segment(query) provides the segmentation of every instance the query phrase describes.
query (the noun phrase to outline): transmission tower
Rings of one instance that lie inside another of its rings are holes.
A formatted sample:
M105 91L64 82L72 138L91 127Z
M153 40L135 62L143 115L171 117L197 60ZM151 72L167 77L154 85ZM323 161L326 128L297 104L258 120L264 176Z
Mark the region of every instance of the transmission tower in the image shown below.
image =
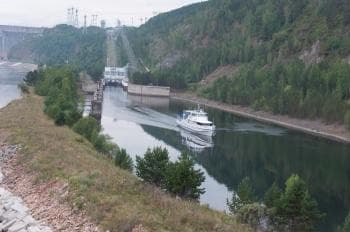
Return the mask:
M92 15L91 20L91 26L96 26L98 25L97 21L98 22L97 18L98 20L98 15Z
M72 8L68 8L67 11L67 24L72 26L79 27L79 18L78 9L75 9L73 6Z
M78 9L76 9L75 14L74 22L74 26L78 28L79 26L79 18Z

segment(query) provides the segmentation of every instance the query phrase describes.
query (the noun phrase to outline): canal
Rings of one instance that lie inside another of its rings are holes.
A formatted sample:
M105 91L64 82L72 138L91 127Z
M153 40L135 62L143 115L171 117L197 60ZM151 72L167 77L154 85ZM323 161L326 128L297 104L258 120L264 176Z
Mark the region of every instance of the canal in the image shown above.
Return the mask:
M26 67L18 65L15 63L0 61L0 108L4 107L5 106L13 100L20 97L20 91L18 88L18 84L21 82L25 75L28 70ZM12 66L15 65L17 66Z
M126 150L134 159L136 155L142 156L148 147L161 146L168 149L172 160L176 160L182 151L190 152L196 163L196 167L200 169L205 173L206 179L202 186L207 190L200 200L202 204L206 204L215 209L227 211L226 199L231 197L233 192L244 177L249 177L253 182L257 196L262 198L267 189L276 181L282 189L286 180L291 174L299 174L307 183L311 193L317 200L321 211L327 214L320 224L321 231L334 231L337 226L342 223L350 207L350 146L282 128L237 117L230 113L206 107L210 119L214 121L218 129L216 134L212 139L194 135L176 127L176 117L184 109L194 109L195 105L179 101L159 98L143 98L135 96L128 96L121 88L107 87L104 93L104 101L102 119L104 132L112 137L113 141Z
M209 118L214 121L218 129L217 133L212 139L193 135L176 127L175 121L178 114L184 109L191 109L196 105L167 99L151 98L142 98L134 96L128 96L121 88L109 87L105 89L102 122L104 130L120 147L125 148L134 159L136 155L142 156L149 147L159 146L166 147L169 151L172 160L176 160L182 151L190 152L196 163L196 167L205 172L206 180L203 185L207 192L200 199L202 204L206 204L215 209L222 210L227 210L226 199L230 198L240 181L247 176L251 178L257 194L260 198L275 180L282 188L286 179L293 173L299 174L308 184L311 194L318 200L320 210L328 215L320 223L319 231L335 231L336 226L342 223L350 207L350 146L314 137L297 132L237 117L229 113L209 108L204 108L209 114ZM28 69L20 65L8 64L0 64L0 107L5 107L11 100L21 97L17 85L24 77Z

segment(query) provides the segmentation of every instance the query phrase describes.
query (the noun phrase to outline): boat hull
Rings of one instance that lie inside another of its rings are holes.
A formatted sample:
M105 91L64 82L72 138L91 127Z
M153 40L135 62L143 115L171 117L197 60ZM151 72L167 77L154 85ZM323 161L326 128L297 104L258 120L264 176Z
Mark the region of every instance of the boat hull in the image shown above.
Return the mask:
M189 122L186 120L176 120L178 126L188 131L195 133L207 135L211 136L215 134L215 126L198 126L194 124Z

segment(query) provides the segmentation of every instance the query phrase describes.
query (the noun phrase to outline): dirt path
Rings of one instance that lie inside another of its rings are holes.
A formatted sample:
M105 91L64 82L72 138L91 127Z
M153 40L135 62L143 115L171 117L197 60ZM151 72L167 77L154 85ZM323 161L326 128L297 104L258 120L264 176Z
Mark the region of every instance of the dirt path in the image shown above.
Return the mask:
M185 101L208 106L214 108L229 112L242 117L252 119L266 123L273 124L290 129L299 131L316 136L336 141L350 144L350 132L344 125L338 124L327 124L318 119L317 120L301 119L294 118L284 115L275 115L271 113L262 111L256 111L249 107L244 107L236 105L232 105L215 101L209 100L187 93L173 93L171 97L173 99Z

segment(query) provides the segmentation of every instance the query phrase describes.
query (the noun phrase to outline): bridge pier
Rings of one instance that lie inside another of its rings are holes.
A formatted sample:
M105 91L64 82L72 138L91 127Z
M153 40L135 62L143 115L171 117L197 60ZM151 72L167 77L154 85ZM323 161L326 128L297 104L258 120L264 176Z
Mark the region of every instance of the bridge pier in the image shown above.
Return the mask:
M7 57L5 49L5 36L3 32L1 30L0 33L0 40L1 38L0 45L0 60L6 59Z

